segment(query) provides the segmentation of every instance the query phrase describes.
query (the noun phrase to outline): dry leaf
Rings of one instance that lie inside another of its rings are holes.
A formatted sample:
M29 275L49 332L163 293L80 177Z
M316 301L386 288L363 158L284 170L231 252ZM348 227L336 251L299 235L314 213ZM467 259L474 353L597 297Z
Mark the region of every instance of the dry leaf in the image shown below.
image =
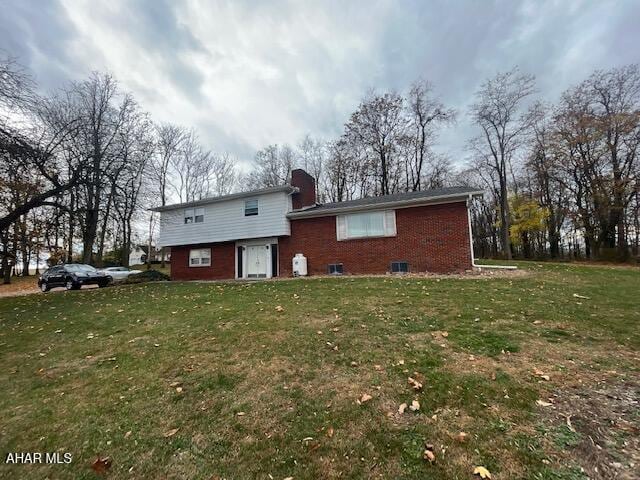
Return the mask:
M423 387L422 383L418 382L418 381L411 377L408 377L408 382L412 387L415 391L420 391Z
M468 434L465 432L461 431L461 433L460 431L456 437L456 440L461 443L463 443L467 441Z
M447 338L449 334L448 333L447 331L442 331L444 332L441 332L442 337Z
M132 433L132 431L127 431L124 436L125 439L130 437Z
M99 456L91 463L91 467L96 473L101 474L105 474L112 464L112 461L110 457L105 457L103 458Z
M585 296L574 293L573 296L574 298L585 299L590 299L590 297Z
M283 312L284 310L284 309L281 305L277 305L275 308L276 311L279 312Z
M435 454L430 450L425 450L423 456L424 459L429 461L430 463L434 463L435 461Z
M423 459L427 460L431 463L434 463L436 458L434 452L433 453L434 447L432 444L426 444L425 446L425 450L423 454Z
M383 369L383 367L381 365L377 364L373 366L376 371L382 371Z
M540 406L547 407L552 405L552 403L551 403L540 399L536 401L536 404Z
M329 438L332 438L334 434L334 429L333 427L329 427L326 432L326 436Z
M178 432L179 428L174 428L176 429L172 429L164 433L163 436L166 438L172 437L174 435Z
M176 387L176 391L177 393L181 393L183 392L183 388L181 387Z
M398 413L402 415L405 411L407 407L407 405L406 403L402 403L399 407L398 409Z
M358 404L360 405L369 401L373 398L372 396L366 393L364 393L357 401Z
M414 399L409 407L410 410L416 412L414 411L418 411L420 409L420 405L418 401Z
M245 412L241 411L239 412L238 413L237 411L236 416L242 417L240 416L245 416Z
M474 476L475 475L479 475L482 479L492 479L491 474L485 467L481 466L476 466L473 471Z

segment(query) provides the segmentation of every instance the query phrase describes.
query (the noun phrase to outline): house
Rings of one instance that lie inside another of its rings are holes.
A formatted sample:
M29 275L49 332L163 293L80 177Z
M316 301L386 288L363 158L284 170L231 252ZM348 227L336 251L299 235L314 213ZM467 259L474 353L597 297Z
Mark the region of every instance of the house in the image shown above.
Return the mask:
M315 180L302 169L292 171L291 184L155 208L161 214L159 246L172 247L171 277L177 280L292 277L292 259L297 253L306 256L308 274L367 274L393 272L457 272L471 269L473 265L470 222L468 209L471 197L483 194L475 188L455 187L381 196L336 203L316 204Z
M147 257L148 245L135 245L130 252L129 259L129 266L143 264L147 262ZM161 249L152 246L151 262L156 262L161 260ZM165 249L165 261L170 261L170 249Z

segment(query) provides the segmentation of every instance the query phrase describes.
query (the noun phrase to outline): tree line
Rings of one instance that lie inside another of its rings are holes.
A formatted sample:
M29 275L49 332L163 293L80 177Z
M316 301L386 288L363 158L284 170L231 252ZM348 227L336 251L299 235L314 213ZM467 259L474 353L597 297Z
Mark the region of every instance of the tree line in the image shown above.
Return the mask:
M107 263L127 265L133 244L139 240L140 224L148 225L148 235L142 234L142 242L147 243L155 230L157 220L145 212L148 207L173 201L189 201L210 195L227 193L234 189L237 176L235 161L227 154L216 154L204 148L194 131L181 126L155 123L130 93L122 91L112 74L93 73L86 80L70 82L58 91L45 95L39 94L36 82L14 58L0 58L0 266L4 282L9 282L12 274L29 275L29 265L35 263L37 273L41 259L49 258L51 262L74 260L101 266Z
M302 167L316 178L318 202L336 202L371 196L465 184L483 189L486 195L473 201L471 215L476 256L491 257L625 259L640 252L640 71L637 64L592 73L588 78L566 90L555 104L538 98L534 77L515 68L487 79L475 93L472 105L460 112L441 103L429 81L417 80L404 92L368 92L349 117L339 137L327 140L308 135L296 146L272 144L257 152L252 170L244 175L231 155L206 150L194 130L178 125L154 122L130 93L123 91L112 75L94 72L86 80L70 82L53 93L41 94L34 79L11 57L1 57L0 64L0 266L5 282L15 272L29 275L29 265L49 257L52 262L76 260L100 266L110 262L127 265L132 246L139 241L152 245L158 221L146 208L229 193L240 188L258 188L288 183L292 168ZM466 141L467 153L464 160L437 153L438 134L464 115L471 119L478 135Z
M285 183L293 167L303 167L317 179L319 202L348 200L356 198L463 184L474 186L485 191L484 197L473 200L471 212L475 250L478 257L569 258L624 260L640 254L640 71L637 64L604 71L595 71L584 81L566 90L555 105L537 97L535 77L516 68L487 79L475 94L473 103L463 112L446 107L437 98L430 83L418 80L403 94L388 92L367 94L345 124L342 134L334 140L322 141L307 136L298 146L270 145L257 153L255 170L248 177L252 186L267 186ZM435 151L439 131L464 114L471 119L478 135L467 141L467 158L456 164L450 158Z

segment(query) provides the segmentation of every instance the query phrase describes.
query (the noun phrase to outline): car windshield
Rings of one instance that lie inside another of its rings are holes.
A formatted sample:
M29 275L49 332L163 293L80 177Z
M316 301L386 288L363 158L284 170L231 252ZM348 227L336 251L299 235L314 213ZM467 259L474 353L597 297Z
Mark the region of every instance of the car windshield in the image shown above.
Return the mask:
M70 272L75 272L86 273L95 272L96 270L95 268L89 265L79 264L71 264L65 266L66 270Z

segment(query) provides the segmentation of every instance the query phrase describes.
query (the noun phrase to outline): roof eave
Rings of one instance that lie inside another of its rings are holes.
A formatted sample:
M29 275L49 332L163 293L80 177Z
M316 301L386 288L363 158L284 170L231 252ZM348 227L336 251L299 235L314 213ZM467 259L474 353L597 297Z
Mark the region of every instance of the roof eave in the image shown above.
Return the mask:
M431 197L376 203L362 205L341 207L323 210L294 211L287 214L287 217L291 219L302 218L309 218L327 216L332 216L344 213L369 210L376 210L394 208L402 208L449 203L453 203L465 201L472 197L484 195L482 190Z
M242 198L265 194L276 193L280 192L293 193L298 191L298 188L287 185L274 187L251 191L242 192L216 197L211 197L195 201L150 208L147 211L160 212L193 207L216 203Z

